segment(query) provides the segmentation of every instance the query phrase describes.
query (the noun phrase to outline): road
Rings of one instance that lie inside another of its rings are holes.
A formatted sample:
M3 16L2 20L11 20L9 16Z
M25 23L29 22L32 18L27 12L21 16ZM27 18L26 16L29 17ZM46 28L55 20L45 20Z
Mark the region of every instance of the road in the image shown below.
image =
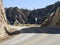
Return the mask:
M60 45L60 34L55 34L43 33L24 33L20 34L13 38L9 40L5 41L1 43L0 44L1 45Z
M60 34L20 34L18 35L14 38L10 40L4 42L0 44L1 45L60 45Z

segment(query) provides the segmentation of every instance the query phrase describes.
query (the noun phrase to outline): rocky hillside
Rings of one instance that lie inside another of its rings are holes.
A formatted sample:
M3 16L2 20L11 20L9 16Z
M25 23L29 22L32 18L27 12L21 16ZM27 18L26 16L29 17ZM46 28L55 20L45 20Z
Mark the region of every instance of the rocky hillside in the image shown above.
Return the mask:
M16 7L5 8L6 12L6 16L8 20L8 23L13 24L17 24L21 23L22 24L29 24L27 23L32 24L37 24L35 23L40 24L53 12L55 12L60 5L60 2L59 1L55 3L54 4L47 6L44 8L36 9L32 10L24 9L20 9Z
M34 9L34 10L20 9L16 7L5 8L5 10L4 10L4 8L2 3L2 0L0 0L0 42L7 39L7 38L9 38L9 33L11 36L12 34L15 35L16 33L21 33L21 31L16 32L16 31L12 33L10 31L14 31L16 29L12 30L12 28L9 27L7 23L7 19L9 24L10 23L10 24L19 24L19 23L25 24L25 23L27 24L27 23L33 24L33 23L36 24L36 23L39 24L39 23L42 23L41 27L43 28L43 30L46 29L46 31L49 31L49 32L51 31L51 32L54 32L55 31L56 32L56 31L59 31L60 34L60 31L59 30L60 30L60 28L57 29L57 28L53 28L54 27L56 26L60 27L60 2L57 2L55 4L50 5L44 8L41 9ZM33 28L30 30L30 29L27 29L25 30L23 29L22 32L26 32L27 31L27 32L33 32L34 31L34 32L37 32L37 33L40 32L41 30L40 30L42 28L38 27L37 30L36 27L34 29ZM48 26L51 26L52 27L52 31L50 27L48 28ZM6 10L6 15L5 15L5 10ZM45 27L43 28L44 25ZM6 19L6 17L8 18ZM52 26L54 26L52 27ZM55 31L55 30L57 30ZM11 26L11 25L10 25ZM47 27L46 26L47 26ZM18 27L19 28L19 27ZM48 28L48 29L47 28ZM36 31L35 31L36 30ZM39 30L39 31L38 31ZM54 31L53 31L54 30Z
M44 26L44 27L48 26L59 27L60 27L60 7L58 7L55 12L52 12L43 22L41 26L41 27Z
M17 24L15 23L20 24L18 23L24 24L29 22L27 22L28 18L28 15L30 11L31 10L24 9L20 9L16 7L11 7L9 8L5 8L6 10L6 16L8 20L9 23L12 24Z
M52 19L51 24L51 25L56 26L58 26L59 28L60 24L60 7L58 7L55 13L55 14Z
M5 32L5 28L8 29L7 21L4 8L2 2L3 4L2 0L0 0L0 43L2 39L3 40L7 38L7 34Z

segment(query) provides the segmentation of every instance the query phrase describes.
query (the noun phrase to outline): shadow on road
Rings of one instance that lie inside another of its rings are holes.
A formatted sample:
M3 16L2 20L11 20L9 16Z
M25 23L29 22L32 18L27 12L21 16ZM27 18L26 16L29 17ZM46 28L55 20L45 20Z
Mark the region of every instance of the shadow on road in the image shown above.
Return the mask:
M38 33L36 34L41 33L54 34L60 34L60 28L50 27L30 27L32 28L27 28L20 30L19 30L12 32L8 32L7 29L5 29L7 34L10 35L16 35L22 33Z

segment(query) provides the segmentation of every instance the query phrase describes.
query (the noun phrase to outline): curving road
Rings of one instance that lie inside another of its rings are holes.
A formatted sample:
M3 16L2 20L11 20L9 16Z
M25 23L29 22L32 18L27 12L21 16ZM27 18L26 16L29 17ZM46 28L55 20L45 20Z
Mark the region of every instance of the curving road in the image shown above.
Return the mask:
M18 35L14 38L10 40L4 42L0 44L1 45L60 45L60 34L20 34Z
M60 32L59 30L60 30L60 28L56 29L55 28L50 28L50 27L49 28L46 28L46 30L44 29L43 31L45 30L45 31L47 31L48 33L23 33L16 36L15 38L13 38L7 41L0 43L0 45L60 45L60 35L59 32ZM51 33L51 31L53 32ZM54 32L54 34L52 34ZM56 33L57 32L57 34ZM35 29L35 28L34 28ZM50 29L49 28L50 28ZM48 30L49 29L49 30ZM52 30L51 29L52 29ZM53 30L54 29L54 30ZM55 32L54 31L55 31ZM49 34L50 33L50 34Z

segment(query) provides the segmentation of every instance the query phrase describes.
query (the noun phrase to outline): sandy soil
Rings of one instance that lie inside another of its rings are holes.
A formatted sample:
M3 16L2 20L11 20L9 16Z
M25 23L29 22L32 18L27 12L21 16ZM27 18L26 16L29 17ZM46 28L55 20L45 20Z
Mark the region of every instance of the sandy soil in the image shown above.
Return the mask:
M28 25L27 27L26 23L24 26L20 25L21 26L15 26L11 25L11 27L9 24L10 30L7 31L12 32L19 30L21 30L25 28L35 27L39 27L39 25L33 25L35 24L31 25ZM16 36L18 35L9 36L7 33L5 37L7 38L2 38L0 41L0 43L11 39L15 37Z

